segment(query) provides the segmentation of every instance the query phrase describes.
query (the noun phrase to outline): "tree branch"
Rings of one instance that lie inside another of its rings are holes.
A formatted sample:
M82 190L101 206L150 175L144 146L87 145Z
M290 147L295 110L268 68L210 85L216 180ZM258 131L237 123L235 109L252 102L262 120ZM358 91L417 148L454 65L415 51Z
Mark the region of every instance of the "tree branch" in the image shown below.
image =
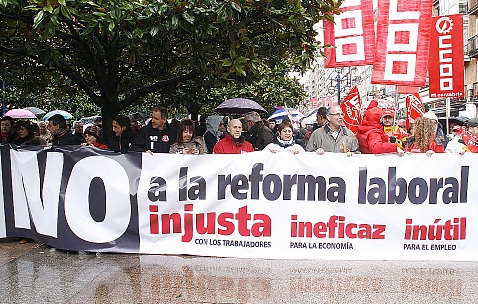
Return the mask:
M154 84L150 86L140 88L134 92L129 96L119 103L121 111L137 100L141 97L149 93L155 92L164 87L195 78L199 76L199 72L195 71L190 72L190 73L172 78L165 80L159 81Z

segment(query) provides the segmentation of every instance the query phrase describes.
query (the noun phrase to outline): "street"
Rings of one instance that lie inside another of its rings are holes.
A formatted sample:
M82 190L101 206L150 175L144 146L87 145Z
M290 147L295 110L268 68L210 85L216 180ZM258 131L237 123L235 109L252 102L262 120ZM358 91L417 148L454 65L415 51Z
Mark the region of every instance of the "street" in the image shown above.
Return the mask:
M292 303L475 303L477 298L478 262L422 261L345 261L244 259L189 256L67 252L36 243L19 244L18 239L1 239L0 244L0 299L1 303Z

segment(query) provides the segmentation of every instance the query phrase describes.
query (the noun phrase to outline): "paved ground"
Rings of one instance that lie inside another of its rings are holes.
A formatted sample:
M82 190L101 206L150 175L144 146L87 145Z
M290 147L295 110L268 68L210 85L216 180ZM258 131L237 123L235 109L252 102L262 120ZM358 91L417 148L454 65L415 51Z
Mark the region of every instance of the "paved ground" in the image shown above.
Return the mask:
M66 252L35 243L20 244L16 240L0 240L0 303L294 303L478 303L478 262L445 262L373 261L273 260L181 256L90 253Z

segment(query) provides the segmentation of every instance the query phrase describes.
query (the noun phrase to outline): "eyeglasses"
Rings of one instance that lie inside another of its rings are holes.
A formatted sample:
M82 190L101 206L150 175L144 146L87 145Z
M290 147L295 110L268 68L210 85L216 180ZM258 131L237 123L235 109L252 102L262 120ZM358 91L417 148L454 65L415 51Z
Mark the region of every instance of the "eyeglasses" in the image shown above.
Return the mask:
M330 113L329 115L335 116L339 116L343 117L345 115L342 113Z

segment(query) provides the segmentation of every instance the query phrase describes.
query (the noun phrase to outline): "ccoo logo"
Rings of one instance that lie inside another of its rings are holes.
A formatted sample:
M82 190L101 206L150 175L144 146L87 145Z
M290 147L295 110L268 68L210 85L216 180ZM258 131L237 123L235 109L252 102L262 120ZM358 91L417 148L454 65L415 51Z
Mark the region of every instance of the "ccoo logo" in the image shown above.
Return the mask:
M453 28L453 24L452 20L448 17L446 16L437 20L435 27L438 33L442 34L446 34L450 32Z

